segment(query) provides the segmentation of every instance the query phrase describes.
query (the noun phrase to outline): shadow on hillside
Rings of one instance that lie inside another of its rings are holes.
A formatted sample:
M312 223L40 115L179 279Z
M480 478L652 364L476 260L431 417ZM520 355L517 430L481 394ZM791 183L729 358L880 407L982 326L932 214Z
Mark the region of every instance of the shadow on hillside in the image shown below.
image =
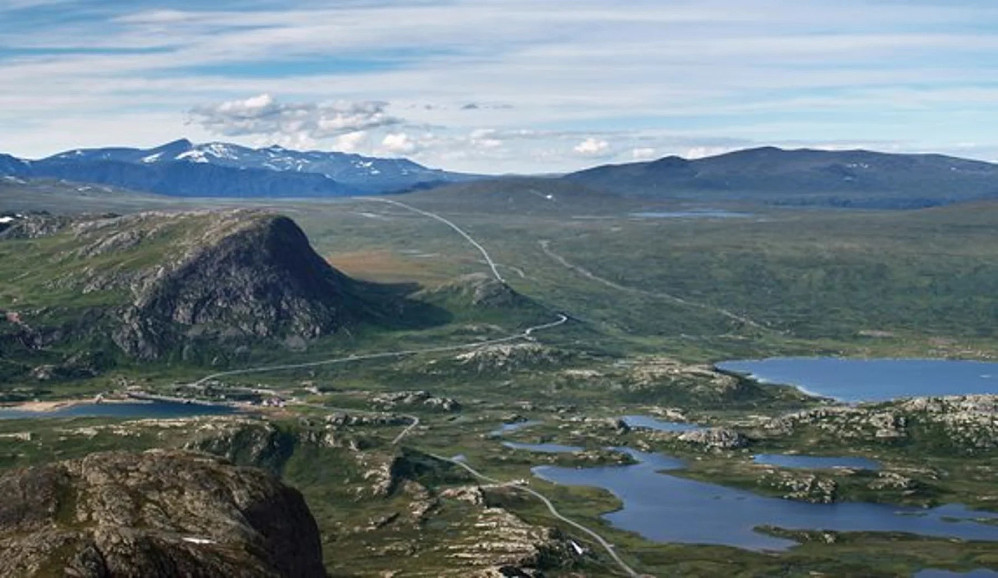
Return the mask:
M369 307L368 312L373 322L387 329L404 329L409 330L430 328L448 324L454 319L454 315L446 309L430 303L414 299L410 296L420 290L421 286L416 282L393 283L376 283L368 281L353 280L353 293L361 298Z

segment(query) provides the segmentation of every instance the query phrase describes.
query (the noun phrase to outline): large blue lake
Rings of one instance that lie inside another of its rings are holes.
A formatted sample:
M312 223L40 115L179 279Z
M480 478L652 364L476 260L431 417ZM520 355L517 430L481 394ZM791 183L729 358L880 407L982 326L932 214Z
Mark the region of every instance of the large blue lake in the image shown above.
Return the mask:
M806 358L771 358L760 360L728 361L715 364L718 369L747 375L761 382L793 385L811 394L834 398L845 402L884 401L903 397L975 394L998 394L998 363L954 360Z
M636 532L653 541L727 545L756 550L779 550L795 545L793 541L764 534L754 530L758 525L770 525L784 528L847 531L889 531L955 538L998 541L998 526L974 522L974 518L998 519L998 513L971 511L955 504L929 509L862 503L814 504L761 496L751 492L677 477L667 472L684 467L679 459L620 447L640 462L634 465L581 468L538 466L532 470L538 477L559 484L597 487L609 490L623 502L623 508L603 516L615 527Z
M51 411L26 411L4 408L0 408L0 419L72 418L77 417L147 418L173 418L234 413L237 409L225 406L163 402L92 403L71 405Z

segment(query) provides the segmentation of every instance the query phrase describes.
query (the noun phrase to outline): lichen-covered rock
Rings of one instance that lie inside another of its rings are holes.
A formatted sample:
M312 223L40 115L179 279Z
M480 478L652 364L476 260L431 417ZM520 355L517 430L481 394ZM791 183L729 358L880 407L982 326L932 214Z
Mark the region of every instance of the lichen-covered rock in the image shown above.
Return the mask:
M748 441L746 437L740 433L726 428L708 428L710 429L694 430L684 432L678 436L679 440L692 444L701 446L707 449L734 449L743 447L747 445Z
M511 576L536 576L538 571L543 568L569 565L576 556L566 538L556 529L529 525L503 508L483 508L474 524L475 532L466 539L460 539L445 546L456 565L478 567L478 576L500 575ZM504 569L515 569L520 574L494 574Z
M536 343L504 343L485 346L458 355L454 358L460 365L473 368L478 373L501 371L507 372L525 368L556 365L564 362L571 357L568 353Z
M32 239L51 235L68 226L72 221L71 217L53 215L43 212L20 215L16 215L13 220L0 226L0 240L7 239Z
M226 419L222 420L206 420L198 429L194 436L184 445L185 449L217 455L238 464L266 468L276 474L294 451L295 437L291 434L281 430L270 422L241 419Z
M152 451L141 454L99 453L81 459L5 472L0 479L0 553L0 576L64 575L81 577L128 576L166 576L325 577L319 536L315 521L300 494L261 470L239 467L202 455L173 451Z
M834 479L806 473L781 470L770 470L760 478L760 483L784 492L783 499L802 501L813 503L831 503L837 500L838 484Z
M457 400L446 397L438 397L425 390L404 391L380 394L373 397L372 401L381 407L387 409L403 406L420 406L430 409L435 409L447 412L453 412L461 410L461 405Z
M759 424L764 435L786 436L806 429L841 440L859 440L876 443L893 444L900 440L918 444L923 450L941 453L973 454L998 450L998 395L963 395L965 396L921 397L892 402L860 406L832 406L815 408L764 420Z

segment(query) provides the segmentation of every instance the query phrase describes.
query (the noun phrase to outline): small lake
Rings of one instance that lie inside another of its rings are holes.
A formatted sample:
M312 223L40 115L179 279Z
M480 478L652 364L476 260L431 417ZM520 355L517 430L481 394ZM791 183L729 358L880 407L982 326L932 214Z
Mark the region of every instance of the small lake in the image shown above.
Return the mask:
M784 468L805 469L827 469L840 468L878 470L882 467L877 461L861 457L839 456L832 457L783 454L758 454L752 457L754 463Z
M631 213L630 216L641 218L657 218L661 219L678 218L746 218L754 215L750 213L735 212L717 209L704 209L700 210L660 211L650 211Z
M499 437L505 434L511 433L534 425L538 425L544 422L537 420L525 420L525 421L506 423L502 424L496 429L488 434L493 437Z
M779 550L794 546L796 542L753 531L754 526L769 525L792 529L818 529L842 531L890 531L966 539L998 541L998 526L969 521L974 518L998 518L998 513L970 511L959 505L947 505L932 509L861 503L813 504L760 496L751 492L677 477L666 473L683 467L683 463L675 458L619 447L640 462L634 465L581 468L538 466L531 471L540 478L557 484L598 487L610 491L623 502L622 509L602 516L616 527L635 532L653 541L665 542L726 545L755 550Z
M502 445L511 449L545 453L571 453L583 451L584 448L577 446L572 446L550 443L544 443L534 444L509 441L503 441Z
M5 408L0 408L0 419L37 419L60 418L93 417L128 418L176 418L209 415L231 414L238 410L227 406L177 403L156 401L157 402L89 403L70 405L50 411L27 411Z
M810 394L834 398L843 402L884 401L905 397L980 394L998 394L998 363L955 360L895 359L790 358L772 358L761 360L727 361L714 365L720 370L747 375L761 382L793 385Z
M912 578L998 578L998 571L983 568L964 572L960 572L937 569L927 569L916 572Z
M666 421L642 415L627 415L622 418L627 425L632 428L642 428L670 432L683 432L699 430L704 428L696 424L682 422Z

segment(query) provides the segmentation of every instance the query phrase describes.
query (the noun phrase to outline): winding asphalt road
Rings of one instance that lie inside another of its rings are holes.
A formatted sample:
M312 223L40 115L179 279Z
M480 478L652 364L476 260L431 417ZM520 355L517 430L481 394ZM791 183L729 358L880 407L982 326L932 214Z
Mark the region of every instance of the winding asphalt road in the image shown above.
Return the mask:
M539 244L542 250L546 255L560 264L584 277L619 291L656 298L668 300L684 306L703 309L714 312L754 328L764 330L768 329L753 320L723 308L689 300L668 293L651 291L622 285L601 277L582 267L568 261L560 255L551 250L549 240L540 240Z
M505 280L499 272L496 264L492 259L484 247L473 238L465 231L451 221L437 214L423 210L395 200L380 198L363 198L362 200L372 201L385 203L397 206L444 223L455 231L464 238L481 253L490 268L495 279L501 283L506 284Z
M499 338L452 345L414 349L392 351L358 355L354 355L310 362L260 366L213 373L187 385L194 387L200 387L207 381L223 377L287 370L299 369L376 359L394 358L427 353L436 353L478 348L484 346L508 342L523 339L529 339L535 332L559 326L567 322L569 317L559 313L557 320L527 328L521 332Z
M454 464L463 468L477 478L498 485L514 488L532 495L540 500L548 509L553 516L562 521L587 534L600 544L617 564L628 576L635 577L640 575L623 561L616 552L612 545L595 532L584 526L560 514L550 500L543 495L531 488L515 482L504 482L483 474L461 461L430 453L431 457Z
M453 345L356 355L303 363L260 366L213 373L189 384L193 387L202 387L208 381L222 377L324 366L366 360L394 358L426 353L436 353L476 348L523 339L531 339L534 333L562 325L568 321L568 316L559 313L555 321L529 327L518 333L495 339ZM612 545L592 530L562 515L548 498L531 488L513 482L503 482L480 473L465 463L434 454L427 454L435 458L458 465L476 477L489 482L518 489L539 499L554 517L588 535L603 547L614 561L628 576L635 577L640 576L618 556ZM497 281L506 284L495 263L483 246L457 225L442 216L390 199L371 198L366 200L391 204L434 219L447 225L463 237L481 253ZM420 423L418 416L409 416L413 421L392 440L392 445L396 445Z

